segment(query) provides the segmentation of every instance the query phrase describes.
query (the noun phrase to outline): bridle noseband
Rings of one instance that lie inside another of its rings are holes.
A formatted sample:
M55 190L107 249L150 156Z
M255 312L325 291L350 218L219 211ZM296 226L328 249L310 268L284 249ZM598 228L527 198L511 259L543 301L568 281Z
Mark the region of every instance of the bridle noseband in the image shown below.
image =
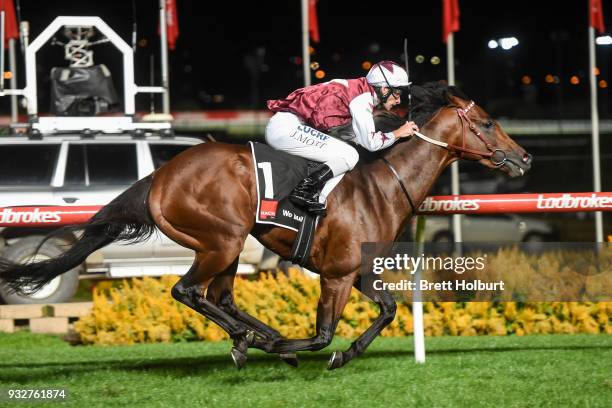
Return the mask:
M475 106L475 101L471 101L465 108L458 107L456 110L462 126L462 146L459 146L451 144L447 144L448 148L458 154L460 158L463 158L464 153L468 153L480 156L484 158L488 158L497 168L501 167L507 162L507 156L506 152L500 149L497 149L484 139L481 132L477 128L468 116L469 111ZM465 147L466 141L466 125L473 134L483 142L488 151L486 152ZM501 160L496 160L495 156L499 151L502 155Z

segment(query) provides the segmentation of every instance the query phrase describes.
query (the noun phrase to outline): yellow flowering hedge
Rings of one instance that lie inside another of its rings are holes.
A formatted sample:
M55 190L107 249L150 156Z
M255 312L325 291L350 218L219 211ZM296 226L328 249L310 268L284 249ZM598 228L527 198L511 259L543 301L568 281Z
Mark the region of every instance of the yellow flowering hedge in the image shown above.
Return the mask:
M124 281L117 287L95 289L92 312L75 323L75 328L85 344L123 344L196 340L216 341L227 338L226 334L215 324L173 299L169 291L177 280L177 276L166 276L159 279L147 278ZM534 333L612 333L612 302L588 303L584 302L508 303L475 302L471 303L431 302L425 304L425 329L428 336L455 335L522 335ZM243 310L275 328L283 335L290 338L304 338L315 334L316 310L319 293L319 280L308 277L296 269L288 274L261 274L257 280L236 279L235 290L236 303ZM378 307L353 290L336 333L343 337L354 338L364 331L378 315ZM399 302L396 319L383 331L382 336L404 336L412 334L413 326L410 303Z

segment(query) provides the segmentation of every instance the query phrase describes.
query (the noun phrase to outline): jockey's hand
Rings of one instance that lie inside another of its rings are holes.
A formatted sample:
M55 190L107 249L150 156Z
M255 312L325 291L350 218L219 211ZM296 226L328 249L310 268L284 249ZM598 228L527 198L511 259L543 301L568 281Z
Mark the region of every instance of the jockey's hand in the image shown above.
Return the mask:
M407 122L397 129L392 132L395 136L397 138L401 138L413 136L415 132L418 132L419 130L418 126L412 121L408 122Z

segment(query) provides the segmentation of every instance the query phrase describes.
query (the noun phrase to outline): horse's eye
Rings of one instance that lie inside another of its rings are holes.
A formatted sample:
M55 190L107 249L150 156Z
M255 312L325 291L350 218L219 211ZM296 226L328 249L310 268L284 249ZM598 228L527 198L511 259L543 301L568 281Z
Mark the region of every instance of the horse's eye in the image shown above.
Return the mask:
M485 122L485 127L488 129L492 128L494 125L494 124L493 120L489 119L489 120Z

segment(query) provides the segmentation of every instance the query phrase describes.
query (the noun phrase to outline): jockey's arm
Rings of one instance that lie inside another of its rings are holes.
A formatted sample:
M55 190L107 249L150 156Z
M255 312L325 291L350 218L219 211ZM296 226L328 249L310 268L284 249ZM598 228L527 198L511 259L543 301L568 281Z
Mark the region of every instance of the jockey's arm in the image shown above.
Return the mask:
M356 138L356 142L370 151L376 151L391 146L397 139L393 132L384 133L376 130L373 115L373 99L370 93L364 93L355 98L350 102L349 107L352 118L352 125Z

